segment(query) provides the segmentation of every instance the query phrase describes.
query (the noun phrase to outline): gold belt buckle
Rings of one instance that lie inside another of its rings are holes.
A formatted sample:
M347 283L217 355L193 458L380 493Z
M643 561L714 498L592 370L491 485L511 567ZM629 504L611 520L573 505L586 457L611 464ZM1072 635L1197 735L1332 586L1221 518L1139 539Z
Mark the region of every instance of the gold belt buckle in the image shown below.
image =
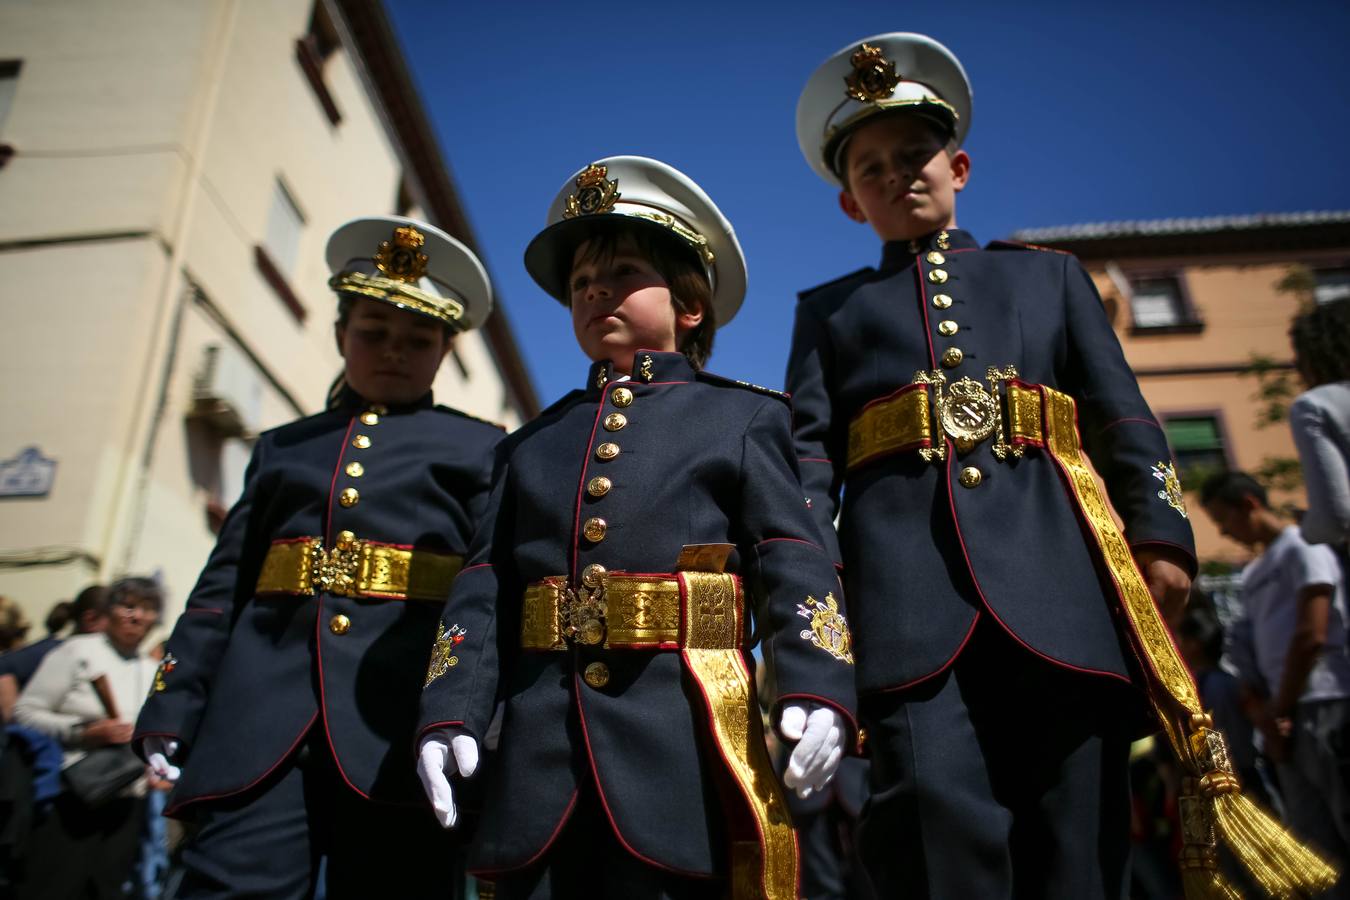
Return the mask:
M311 557L311 582L316 592L327 592L340 596L354 596L364 541L359 541L351 531L339 532L336 544L331 550L324 548L321 539L316 538L309 545Z
M596 645L604 641L607 632L606 615L607 611L606 592L607 573L603 566L594 563L583 570L581 584L575 589L569 585L560 586L559 625L563 635L583 645Z
M998 459L1023 456L1023 447L1009 444L1006 437L999 393L999 384L1018 378L1017 367L1010 365L1003 368L988 367L986 377L989 388L969 377L963 377L949 386L945 374L940 370L916 372L912 383L931 386L934 399L933 407L938 431L951 439L960 453L964 454L991 435L997 436L992 451ZM932 447L919 449L919 453L925 461L944 461L947 455L946 440L937 440Z

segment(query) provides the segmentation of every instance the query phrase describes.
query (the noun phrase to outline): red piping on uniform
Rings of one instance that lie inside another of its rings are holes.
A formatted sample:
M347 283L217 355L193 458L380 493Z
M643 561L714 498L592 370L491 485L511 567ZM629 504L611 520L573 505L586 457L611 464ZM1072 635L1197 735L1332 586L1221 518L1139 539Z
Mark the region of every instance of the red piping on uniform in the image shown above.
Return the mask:
M414 752L416 754L422 742L429 733L434 730L440 729L445 726L458 726L462 727L466 724L462 721L440 721L428 725L424 727L418 732L417 737L414 743Z
M485 875L509 872L529 867L540 859L553 844L571 815L579 796L579 788L574 788L568 803L560 820L543 846L533 855L522 863L492 868L478 868L469 870L471 874L477 875L481 874Z
M187 798L165 809L165 815L172 815L191 804L233 796L251 789L266 778L286 760L306 736L319 715L316 711L301 730L299 734L289 747L271 766L255 779L242 787L216 794L197 797Z
M1129 545L1131 550L1152 545L1158 545L1170 547L1183 551L1190 559L1195 560L1195 554L1190 548L1172 541L1161 539L1142 539Z
M333 495L338 477L341 471L343 458L347 448L349 439L357 420L354 415L349 421L348 427L344 435L332 479L326 505L325 543L331 543L331 526Z
M183 610L183 614L207 614L222 615L224 611L219 609L211 608L188 608Z
M796 538L784 537L765 539L754 546L758 547L775 542L787 542L804 544L816 550L823 552L823 548L814 542Z
M324 734L338 772L344 782L354 791L365 799L371 799L369 795L354 784L347 775L334 745L327 715L324 669L322 658L322 622L324 615L323 600L321 596L318 601L316 615L316 658L318 671L320 692L320 709L323 714Z
M1145 424L1157 429L1162 430L1160 425L1156 421L1140 417L1127 417L1118 419L1104 425L1096 432L1100 434L1118 425L1128 423L1138 423ZM1077 415L1077 411L1075 408L1075 419Z
M613 385L627 387L631 386L644 387L665 386L670 385L688 384L692 382L686 381L654 382L643 382L630 380L626 382L614 382Z
M811 701L819 705L829 707L838 713L851 726L855 745L857 744L858 724L854 715L833 700L817 695L806 693L788 693L779 696L776 704L780 711L789 699L802 699Z
M799 458L798 462L826 463L832 463L832 461L826 458Z
M583 499L583 493L587 478L587 472L592 453L591 448L609 395L603 391L599 400L591 434L587 441L583 457L583 466L578 485L575 506L574 524L569 551L571 559L569 570L569 577L575 578L578 559L578 544L580 524L580 516Z
M927 681L942 674L951 667L967 645L973 635L979 620L981 612L977 609L967 632L956 649L946 661L933 671L906 682L900 684L877 689L865 693L887 693L907 689Z
M765 834L759 821L752 811L744 808L750 806L751 801L744 796L746 790L733 775L732 780L736 783L743 805L743 812L748 813L748 817L753 823L759 838L761 849L765 844ZM711 702L700 679L692 679L698 684L700 693L704 701L704 709L710 734L716 735L716 723L713 717ZM800 896L800 876L801 870L800 849L795 828L792 832L794 853L797 857L797 884L794 888L793 896ZM722 749L721 742L714 739L714 743L724 766L730 771L731 768ZM743 657L738 655L742 672L750 683L753 697L754 684L745 665ZM757 706L750 710L750 715L758 715L759 711ZM762 870L759 879L760 884L765 885Z
M582 700L582 693L577 673L573 671L574 693L588 759L598 796L616 838L626 851L641 861L654 867L686 877L707 879L717 877L713 874L684 870L668 865L649 858L640 853L629 844L621 833L604 793L590 741Z
M924 274L921 260L916 260L915 272L919 288L924 325L924 332L927 343L930 360L930 370L938 368L933 344L928 312L928 301L924 284Z
M953 493L951 489L951 467L954 462L954 455L949 454L947 463L945 480L952 520L973 585L988 612L1014 641L1036 656L1059 667L1085 674L1115 678L1129 684L1134 684L1127 675L1075 665L1053 657L1033 647L1016 634L1011 627L998 616L979 585L963 536L955 507Z
M300 537L296 537L276 539L270 542L270 545L277 545L299 543L305 543L314 539L311 537L304 536ZM330 497L331 495L331 487L330 489Z
M901 387L890 393L873 399L864 404L859 410L858 415L875 405L889 401L897 398L904 393L920 390L927 390L927 385L921 384L909 384ZM819 460L828 462L830 460Z
M495 564L489 563L480 563L461 569L456 577L458 578L466 573L474 570L480 568L492 567Z

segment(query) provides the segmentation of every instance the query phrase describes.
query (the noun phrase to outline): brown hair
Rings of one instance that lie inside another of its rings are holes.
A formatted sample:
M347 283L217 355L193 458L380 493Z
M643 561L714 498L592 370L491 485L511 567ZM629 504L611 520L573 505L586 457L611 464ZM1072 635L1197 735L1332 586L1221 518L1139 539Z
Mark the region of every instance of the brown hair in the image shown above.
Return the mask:
M622 221L604 220L596 223L585 239L586 249L579 263L607 262L612 259L624 241L630 241L637 254L648 261L669 285L674 308L680 313L691 313L701 309L703 314L701 322L682 337L679 348L696 370L703 369L711 355L717 325L708 278L694 250L673 234L668 237L649 228L638 228ZM569 285L573 253L567 253L560 277L561 284Z
M0 651L7 651L22 643L30 627L29 621L17 602L10 598L0 596Z
M1319 305L1295 318L1290 329L1290 335L1298 364L1313 381L1311 387L1338 381L1350 380L1350 297Z

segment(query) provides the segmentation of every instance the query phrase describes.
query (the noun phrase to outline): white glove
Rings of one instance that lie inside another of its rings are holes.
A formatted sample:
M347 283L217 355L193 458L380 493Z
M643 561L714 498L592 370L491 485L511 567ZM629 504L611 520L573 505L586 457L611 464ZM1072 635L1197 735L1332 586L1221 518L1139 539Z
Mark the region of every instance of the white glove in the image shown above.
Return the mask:
M832 708L821 706L806 707L795 704L783 708L779 729L785 739L798 742L790 755L784 778L785 785L795 790L799 797L805 798L825 787L833 777L842 759L846 727L842 716Z
M450 732L443 730L429 733L422 741L419 747L417 770L425 792L439 822L443 828L451 828L456 824L458 816L451 785L446 775L448 762L452 753L458 774L467 778L475 772L479 763L479 747L476 739L467 735L457 735L452 738Z
M179 748L179 742L175 740L169 740L159 736L148 736L142 740L142 749L149 766L153 773L159 778L172 783L177 781L181 773L180 767L168 763L169 758L175 755Z

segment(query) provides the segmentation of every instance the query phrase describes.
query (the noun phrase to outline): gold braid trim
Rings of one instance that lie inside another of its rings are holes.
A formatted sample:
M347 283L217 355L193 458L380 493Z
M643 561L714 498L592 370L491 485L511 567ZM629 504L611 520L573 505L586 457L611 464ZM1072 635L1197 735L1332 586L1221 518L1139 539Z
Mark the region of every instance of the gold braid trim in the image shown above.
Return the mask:
M335 291L353 293L374 298L430 316L452 326L457 330L465 330L462 321L465 310L463 304L456 299L426 292L413 285L381 276L348 271L334 275L329 281L329 288Z
M1223 739L1201 707L1198 691L1175 646L1157 608L1083 456L1076 425L1075 401L1067 395L1043 386L1048 452L1063 470L1099 548L1123 606L1138 657L1146 665L1149 695L1168 739L1187 774L1181 805L1184 845L1180 861L1188 900L1227 900L1241 895L1218 871L1216 849L1219 838L1265 891L1276 898L1324 890L1333 885L1339 874L1321 858L1297 842L1268 814L1241 793Z
M713 737L723 759L747 803L759 834L759 847L738 848L738 871L748 870L758 877L734 877L733 900L795 900L798 892L798 848L788 811L766 748L755 689L739 647L742 628L742 598L736 577L723 573L681 572L678 576L685 594L684 625L686 634L682 656L709 709Z

